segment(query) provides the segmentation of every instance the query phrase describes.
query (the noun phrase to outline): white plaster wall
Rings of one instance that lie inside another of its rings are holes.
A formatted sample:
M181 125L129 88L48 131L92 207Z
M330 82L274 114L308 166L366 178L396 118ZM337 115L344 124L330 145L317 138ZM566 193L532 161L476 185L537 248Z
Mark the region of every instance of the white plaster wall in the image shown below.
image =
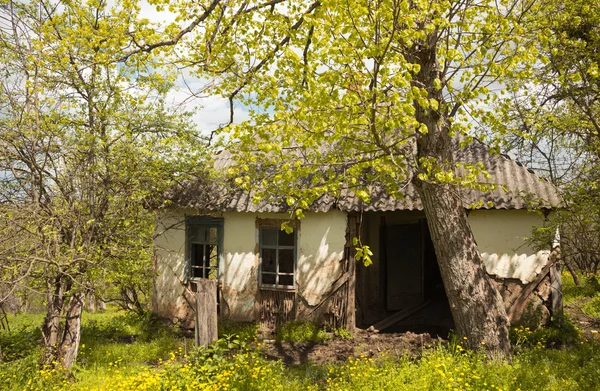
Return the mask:
M319 304L322 300L324 295L328 294L333 284L341 275L342 271L341 267L345 242L347 219L346 213L337 210L333 210L327 213L310 213L302 220L299 235L299 254L297 271L299 292L309 305L313 306Z
M488 272L503 278L516 278L525 283L530 282L542 269L548 260L549 250L537 251L527 244L525 238L531 236L532 228L543 225L543 218L537 213L524 210L474 210L469 213L468 220Z
M174 211L168 214L164 214L158 217L156 223L156 232L160 234L155 240L156 271L153 301L154 309L159 315L163 316L180 318L184 316L186 308L183 293L185 288L183 284L185 277L185 232L184 215L183 211Z
M256 223L257 218L288 220L289 214L227 212L222 214L224 219L223 242L223 257L220 272L222 285L223 309L225 315L235 320L254 320L254 306L258 289L258 258L257 253L258 233ZM305 218L300 221L300 227L297 233L297 280L299 292L310 306L319 304L323 297L329 293L333 283L341 274L341 261L345 245L346 213L338 211L333 211L326 213L307 213ZM184 222L186 210L181 209L161 216L157 224L157 232L161 232L168 226L177 225L157 237L155 241L156 251L156 268L154 306L159 315L184 319L188 310L184 296L185 266L185 229Z
M297 283L299 293L309 305L319 304L324 295L328 294L334 281L341 275L341 261L345 245L346 213L338 211L332 211L327 213L308 213L300 222L300 227L297 233ZM223 296L226 302L229 317L236 320L252 320L254 315L254 306L258 288L258 279L259 260L257 255L258 233L255 219L279 219L283 221L289 219L289 214L261 213L247 213L229 212L224 214L224 261L222 270Z
M224 214L223 263L221 270L221 276L223 284L223 298L227 306L226 312L229 317L235 320L253 320L255 298L258 288L258 259L255 255L255 249L257 241L256 226L256 219L260 214L231 212Z

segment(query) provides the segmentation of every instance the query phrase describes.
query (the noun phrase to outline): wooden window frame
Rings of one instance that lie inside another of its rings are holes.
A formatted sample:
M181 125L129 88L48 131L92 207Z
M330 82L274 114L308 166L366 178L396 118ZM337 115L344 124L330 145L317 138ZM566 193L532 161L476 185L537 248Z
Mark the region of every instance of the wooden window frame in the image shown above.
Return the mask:
M280 246L280 244L263 246L262 241L262 229L276 229L281 230L281 224L288 220L268 219L257 219L256 223L257 235L257 254L259 266L258 277L259 288L263 290L271 290L295 292L297 289L297 274L298 252L298 241L299 221L288 221L288 224L293 228L294 242L293 246ZM276 272L265 272L263 273L277 276L274 284L267 284L263 283L262 248L272 249L276 250ZM279 249L287 250L293 249L293 273L279 273ZM288 276L292 276L293 285L278 285L279 275Z
M217 273L216 280L220 281L222 276L223 254L223 219L209 216L185 216L186 230L185 248L186 272L186 277L188 281L207 279L204 277L195 277L193 271L195 268L199 268L203 270L203 276L205 269L215 269L205 266L195 267L193 263L193 244L212 244L210 243L192 243L192 235L194 227L213 228L217 228L217 239L216 243L217 249Z

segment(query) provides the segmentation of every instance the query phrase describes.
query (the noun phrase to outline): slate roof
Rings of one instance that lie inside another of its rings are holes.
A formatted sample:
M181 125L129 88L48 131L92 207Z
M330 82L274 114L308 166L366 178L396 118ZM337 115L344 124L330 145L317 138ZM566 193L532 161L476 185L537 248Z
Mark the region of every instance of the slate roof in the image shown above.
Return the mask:
M460 189L465 207L477 203L477 209L526 209L534 199L540 207L549 209L561 206L561 199L558 190L553 184L537 175L522 164L505 155L490 153L489 148L478 139L461 149L455 144L455 161L470 164L481 162L490 176L489 180L480 178L481 182L498 184L497 189L485 193L474 189ZM343 190L338 198L325 194L311 206L310 211L325 212L331 209L338 209L344 211L372 211L423 210L420 198L415 187L409 183L403 190L404 198L394 198L386 194L381 186L373 185L371 189L371 203L364 203L350 190ZM215 197L208 203L202 197L202 191L196 192L197 196L192 196L193 192L188 189L185 197L173 200L176 205L185 207L200 208L216 211L263 212L284 212L289 209L282 199L279 203L268 202L252 203L252 192L237 190L221 198L217 202ZM227 151L222 151L215 158L214 168L221 173L235 164L231 154Z

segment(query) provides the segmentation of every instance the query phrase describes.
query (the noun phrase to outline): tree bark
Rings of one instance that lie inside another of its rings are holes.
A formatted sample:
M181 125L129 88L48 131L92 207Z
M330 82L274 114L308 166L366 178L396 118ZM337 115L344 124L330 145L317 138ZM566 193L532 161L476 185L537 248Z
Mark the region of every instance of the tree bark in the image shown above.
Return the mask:
M491 352L496 352L503 356L509 356L510 345L508 335L508 319L501 296L492 284L485 270L473 236L467 221L467 217L456 191L450 185L422 183L418 187L434 246L441 274L458 335L467 337L466 345L472 349L484 348Z
M576 286L580 286L581 283L579 277L574 269L570 263L570 261L565 260L563 263L571 275Z
M76 360L80 344L81 332L81 317L84 304L85 295L82 293L74 293L69 300L68 310L60 350L61 357L63 366L68 369L72 367Z
M503 356L509 356L510 346L508 334L509 321L502 298L491 282L489 277L483 266L483 262L467 220L467 215L460 197L460 189L450 184L416 180L416 186L420 196L430 231L442 277L458 334L467 337L467 346L473 349L483 348ZM429 116L423 116L420 120L428 126L430 132L419 140L418 149L419 157L433 158L446 169L450 169L453 165L452 141L447 130L438 125L446 123L443 118L433 119Z
M43 360L45 364L49 365L56 361L58 354L58 346L60 338L60 318L64 303L64 285L59 275L52 282L48 280L47 297L47 309L42 329L44 354Z

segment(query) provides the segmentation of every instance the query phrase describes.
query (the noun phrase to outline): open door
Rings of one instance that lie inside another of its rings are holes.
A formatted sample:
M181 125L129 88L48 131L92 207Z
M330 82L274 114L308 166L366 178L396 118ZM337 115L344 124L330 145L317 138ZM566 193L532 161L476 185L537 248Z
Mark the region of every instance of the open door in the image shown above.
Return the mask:
M387 226L386 241L386 306L388 311L397 311L414 307L424 302L423 269L423 245L421 224L411 224Z

